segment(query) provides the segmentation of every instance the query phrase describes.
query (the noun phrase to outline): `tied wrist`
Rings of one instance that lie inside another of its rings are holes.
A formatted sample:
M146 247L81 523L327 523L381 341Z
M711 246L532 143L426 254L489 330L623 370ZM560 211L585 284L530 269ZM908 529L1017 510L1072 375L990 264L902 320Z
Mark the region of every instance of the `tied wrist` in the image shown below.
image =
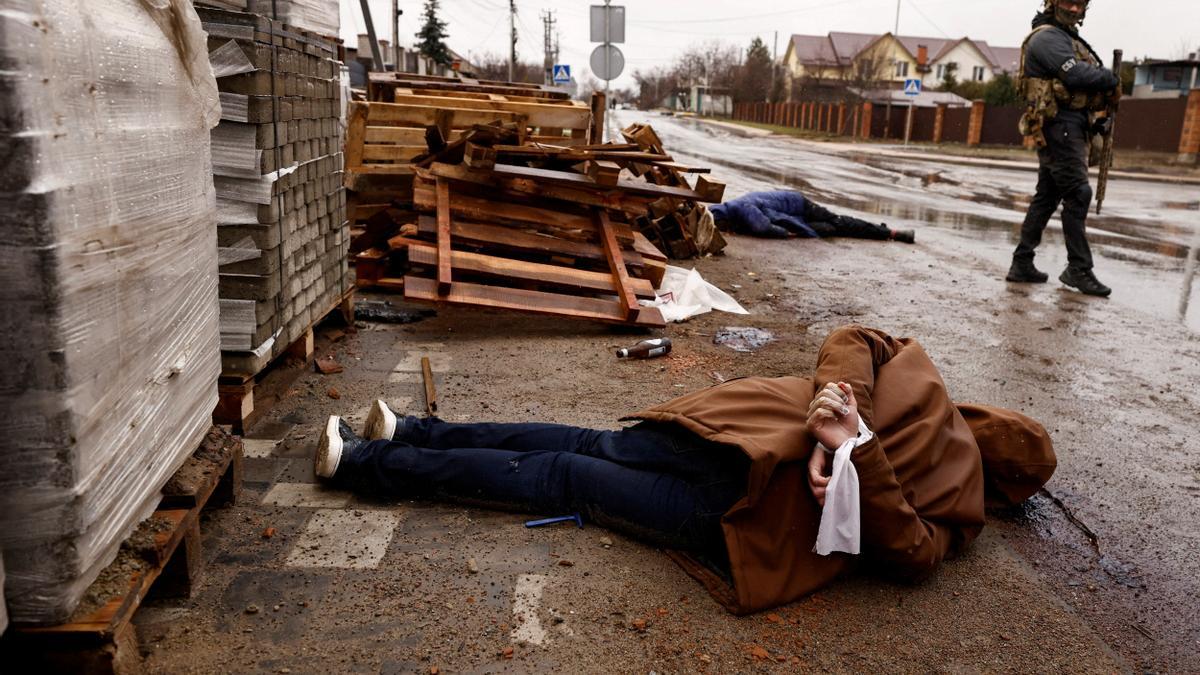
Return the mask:
M860 417L858 421L858 430L855 436L849 436L840 444L832 449L819 442L817 443L817 447L827 454L831 455L835 454L836 450L847 443L853 442L853 448L856 448L868 442L874 437L874 433L867 427L864 421Z

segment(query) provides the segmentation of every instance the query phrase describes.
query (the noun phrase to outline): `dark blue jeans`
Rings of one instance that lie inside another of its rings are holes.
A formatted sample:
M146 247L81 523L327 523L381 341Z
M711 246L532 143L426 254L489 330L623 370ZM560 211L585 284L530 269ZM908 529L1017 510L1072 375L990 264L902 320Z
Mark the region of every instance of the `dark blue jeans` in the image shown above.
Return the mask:
M738 447L712 443L674 425L644 423L618 431L594 430L554 424L518 423L454 424L431 418L405 417L394 441L372 441L342 459L335 482L386 498L435 498L506 510L553 515L581 512L586 520L659 546L690 550L724 558L720 517L745 494L749 460Z

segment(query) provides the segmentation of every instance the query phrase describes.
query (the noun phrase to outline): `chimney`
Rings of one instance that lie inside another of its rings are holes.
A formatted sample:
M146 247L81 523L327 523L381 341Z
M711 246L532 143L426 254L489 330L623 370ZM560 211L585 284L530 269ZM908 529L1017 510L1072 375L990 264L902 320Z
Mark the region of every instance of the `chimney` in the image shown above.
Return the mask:
M917 63L918 67L925 67L928 63L928 47L925 45L918 45Z
M357 50L359 54L363 54L369 57L371 53L371 48L368 34L364 33L357 34L358 41Z

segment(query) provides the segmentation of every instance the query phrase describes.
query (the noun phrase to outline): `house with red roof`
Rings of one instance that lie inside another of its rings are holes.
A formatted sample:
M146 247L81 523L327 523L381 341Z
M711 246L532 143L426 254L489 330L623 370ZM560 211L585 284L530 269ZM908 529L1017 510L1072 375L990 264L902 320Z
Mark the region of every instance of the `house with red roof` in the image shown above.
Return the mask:
M985 83L1002 73L1015 74L1019 66L1020 48L991 46L986 41L967 38L952 39L886 34L831 32L823 36L793 35L784 54L782 65L787 78L789 93L801 88L821 87L900 88L907 79L920 79L926 89L940 86L952 71L957 81L974 81Z

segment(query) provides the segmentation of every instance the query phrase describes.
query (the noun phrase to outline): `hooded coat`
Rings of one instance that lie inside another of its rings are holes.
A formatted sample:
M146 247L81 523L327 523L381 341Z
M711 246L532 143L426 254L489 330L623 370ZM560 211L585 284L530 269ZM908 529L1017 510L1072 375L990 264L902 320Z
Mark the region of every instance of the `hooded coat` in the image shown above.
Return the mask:
M953 404L935 366L916 340L893 338L877 330L852 325L832 332L821 349L815 377L745 378L733 380L636 413L632 418L678 424L711 441L738 447L751 458L746 495L721 518L731 576L720 575L687 553L670 554L732 613L745 614L784 604L819 589L847 569L854 556L838 553L823 557L813 552L821 511L807 484L807 461L815 442L806 425L808 405L823 383L845 381L853 387L860 415L876 436L851 454L860 482L863 556L890 576L915 580L929 575L944 558L957 554L978 535L984 524L985 494L998 503L1018 503L1037 491L1053 473L1056 463L1050 439L1039 423L1016 412L986 406Z

